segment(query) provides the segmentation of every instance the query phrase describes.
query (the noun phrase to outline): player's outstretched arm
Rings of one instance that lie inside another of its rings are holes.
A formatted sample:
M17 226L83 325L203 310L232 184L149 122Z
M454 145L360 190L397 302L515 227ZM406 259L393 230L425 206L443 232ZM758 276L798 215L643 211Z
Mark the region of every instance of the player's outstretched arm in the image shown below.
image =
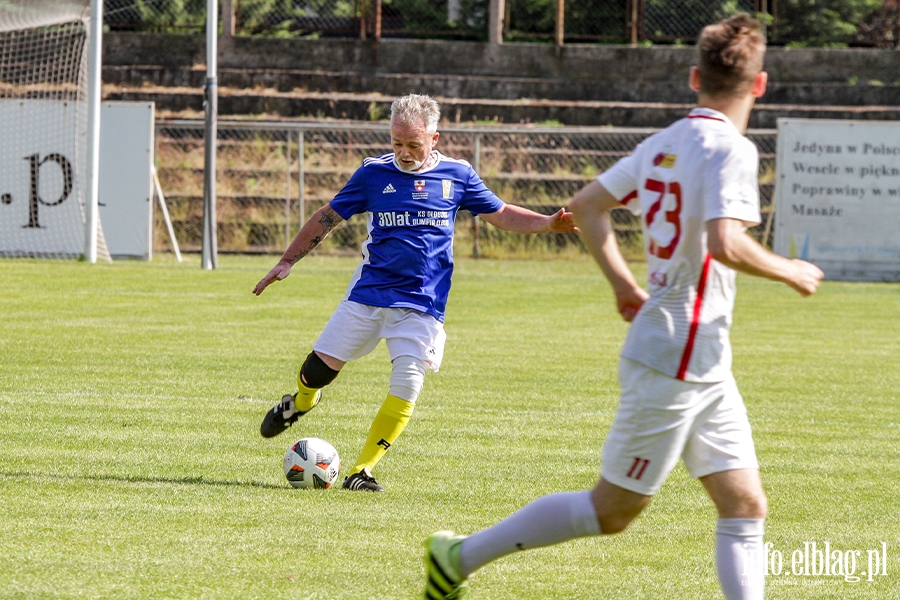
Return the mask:
M563 208L552 215L543 215L517 205L505 204L501 209L493 213L487 213L479 215L487 222L501 229L531 234L551 232L556 233L568 233L577 232L572 215Z
M572 200L571 206L581 239L613 287L618 311L625 321L631 322L649 295L639 286L621 254L608 211L621 205L616 198L611 194L597 181L593 181L580 191Z
M768 278L785 283L804 297L813 294L817 289L823 277L822 271L811 263L797 259L788 259L769 251L746 234L744 224L739 220L723 218L706 222L707 244L712 258L736 270L752 275Z
M281 259L257 284L253 290L254 294L258 296L273 282L282 280L288 276L293 265L319 245L343 219L331 208L330 204L326 204L312 215L289 245Z

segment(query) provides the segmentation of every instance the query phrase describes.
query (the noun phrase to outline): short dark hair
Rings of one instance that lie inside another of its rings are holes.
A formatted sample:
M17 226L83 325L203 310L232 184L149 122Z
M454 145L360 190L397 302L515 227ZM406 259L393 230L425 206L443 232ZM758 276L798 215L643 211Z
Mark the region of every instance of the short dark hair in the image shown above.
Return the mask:
M762 70L767 40L760 34L760 23L745 13L739 13L734 16L703 28L697 44L699 55L700 92L712 96L742 96L748 92L757 76Z

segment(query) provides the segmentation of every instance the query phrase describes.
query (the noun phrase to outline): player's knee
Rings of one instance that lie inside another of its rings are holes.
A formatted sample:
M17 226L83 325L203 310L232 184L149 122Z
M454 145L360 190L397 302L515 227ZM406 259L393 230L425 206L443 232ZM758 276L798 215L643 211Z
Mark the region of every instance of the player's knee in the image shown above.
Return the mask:
M612 511L606 511L602 514L598 513L597 518L601 533L605 535L610 535L620 533L626 529L634 519L636 515L632 515L611 510Z
M411 356L399 356L393 360L389 394L414 404L418 397L424 385L424 381L428 366L426 362Z
M600 528L602 534L615 534L624 531L649 503L652 497L629 491L609 483L605 479L601 479L591 492L591 498Z
M302 383L307 387L313 389L319 389L324 387L333 382L340 371L330 368L314 351L309 354L301 367L299 375Z
M741 504L741 517L748 518L763 519L767 517L768 513L768 504L766 495L761 491L745 498Z
M746 492L726 498L720 498L717 504L717 509L720 517L725 518L742 518L763 519L767 517L768 511L768 507L767 498L762 490L751 492Z

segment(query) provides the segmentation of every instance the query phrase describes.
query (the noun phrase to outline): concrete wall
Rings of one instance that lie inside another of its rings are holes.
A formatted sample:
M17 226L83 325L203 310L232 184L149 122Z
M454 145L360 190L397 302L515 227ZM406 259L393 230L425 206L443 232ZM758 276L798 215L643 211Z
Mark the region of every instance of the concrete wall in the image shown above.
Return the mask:
M695 56L693 47L658 46L645 48L606 45L568 44L560 49L548 44L507 43L497 46L475 42L383 39L379 42L348 39L323 39L317 40L238 37L220 44L220 67L225 68L321 70L334 72L431 74L541 78L578 82L603 81L672 81L685 79ZM798 49L769 48L765 67L772 81L787 83L839 82L875 82L900 86L900 51L869 49ZM104 37L104 63L110 65L133 65L192 66L205 64L205 39L199 35L144 34L111 32Z

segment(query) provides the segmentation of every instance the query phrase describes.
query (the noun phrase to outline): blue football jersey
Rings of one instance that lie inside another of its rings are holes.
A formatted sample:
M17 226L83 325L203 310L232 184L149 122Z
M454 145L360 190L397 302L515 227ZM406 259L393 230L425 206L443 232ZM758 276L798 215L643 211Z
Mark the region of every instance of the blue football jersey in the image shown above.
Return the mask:
M435 152L438 160L434 166L422 172L408 173L396 167L393 153L367 159L330 203L333 210L345 220L356 214L366 214L368 237L362 246L363 259L350 282L347 299L371 306L408 308L429 314L443 322L450 287L453 267L452 244L456 214L462 208L476 214L497 212L505 205L484 183L468 162L449 158Z

